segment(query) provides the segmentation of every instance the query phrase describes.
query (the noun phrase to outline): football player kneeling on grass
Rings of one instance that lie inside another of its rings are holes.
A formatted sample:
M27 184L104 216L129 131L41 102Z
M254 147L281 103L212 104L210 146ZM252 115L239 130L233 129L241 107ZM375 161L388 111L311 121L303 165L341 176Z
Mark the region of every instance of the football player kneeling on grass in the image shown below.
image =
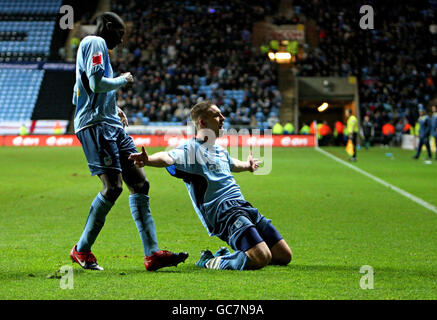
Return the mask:
M247 269L259 269L269 264L286 265L292 260L292 252L288 245L269 220L259 213L257 209L244 199L240 189L231 172L255 171L261 163L250 154L245 162L231 158L226 150L215 143L225 119L218 107L210 102L202 101L194 106L191 111L191 119L196 124L197 134L195 138L168 152L159 152L149 156L143 146L141 153L130 154L129 159L134 161L137 166L165 167L171 175L184 180L196 212L210 235L214 235L227 242L235 252L231 253L226 247L222 247L214 254L208 250L202 251L200 259L195 265L203 268L240 270Z

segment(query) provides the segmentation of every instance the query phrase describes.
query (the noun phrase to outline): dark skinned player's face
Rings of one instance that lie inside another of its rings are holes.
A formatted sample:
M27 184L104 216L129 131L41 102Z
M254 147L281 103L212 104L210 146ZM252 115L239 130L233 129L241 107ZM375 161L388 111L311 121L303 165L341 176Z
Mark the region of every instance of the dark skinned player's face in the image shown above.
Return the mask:
M108 31L108 39L106 39L107 45L110 50L114 49L117 46L123 42L123 37L125 32L125 28L124 26L114 25L110 24Z

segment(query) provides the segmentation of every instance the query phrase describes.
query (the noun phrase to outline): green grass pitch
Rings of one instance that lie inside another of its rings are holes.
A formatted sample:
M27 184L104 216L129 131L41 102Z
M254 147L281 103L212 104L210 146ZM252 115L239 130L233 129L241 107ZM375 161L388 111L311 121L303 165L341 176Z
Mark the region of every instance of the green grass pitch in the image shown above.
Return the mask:
M106 224L93 248L100 264L105 268L105 272L85 271L69 260L69 251L81 234L91 202L101 187L100 179L90 176L81 148L17 148L1 147L0 156L0 299L186 299L190 300L237 299L285 299L437 299L437 214L312 149L288 149L278 148L273 150L273 171L262 177L243 172L235 175L246 198L274 223L293 250L293 260L287 267L271 266L255 271L221 271L201 269L195 266L201 249L215 250L224 243L217 238L209 238L193 209L183 182L170 177L164 169L145 168L151 184L151 208L156 224L160 248L176 251L188 251L191 255L183 265L147 273L144 268L141 243L128 206L127 187L107 217ZM429 165L411 159L413 152L399 149L374 148L359 151L356 166L437 206L437 161ZM74 289L62 289L55 273L64 265L73 266ZM370 264L374 271L374 289L360 289L360 268ZM346 154L343 148L324 148L333 154L346 160ZM150 147L149 152L161 151ZM386 157L388 151L394 157Z

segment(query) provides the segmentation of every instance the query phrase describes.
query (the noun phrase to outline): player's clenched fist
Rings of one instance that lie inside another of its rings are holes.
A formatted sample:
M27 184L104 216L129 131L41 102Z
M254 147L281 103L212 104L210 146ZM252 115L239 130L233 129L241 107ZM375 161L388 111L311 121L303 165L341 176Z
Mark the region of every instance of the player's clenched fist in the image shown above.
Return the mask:
M123 73L121 76L125 77L128 84L129 83L133 83L134 81L132 74L129 72L125 72L127 73Z

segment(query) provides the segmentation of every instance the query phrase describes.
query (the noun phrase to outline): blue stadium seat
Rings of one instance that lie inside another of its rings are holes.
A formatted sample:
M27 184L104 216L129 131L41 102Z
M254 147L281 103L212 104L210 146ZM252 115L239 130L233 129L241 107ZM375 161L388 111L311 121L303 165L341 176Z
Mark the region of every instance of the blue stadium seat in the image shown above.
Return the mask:
M50 51L50 45L54 30L55 25L55 21L0 21L0 32L13 32L26 34L25 41L14 41L10 40L4 41L0 41L0 54L16 54L21 53L48 56Z
M32 70L10 69L0 69L0 108L2 120L20 121L30 119L37 100L38 94L42 81L44 73L44 70Z
M9 15L17 14L21 14L30 15L34 14L53 15L59 13L59 9L62 4L62 0L49 0L51 1L43 0L0 0L0 14L11 14Z

